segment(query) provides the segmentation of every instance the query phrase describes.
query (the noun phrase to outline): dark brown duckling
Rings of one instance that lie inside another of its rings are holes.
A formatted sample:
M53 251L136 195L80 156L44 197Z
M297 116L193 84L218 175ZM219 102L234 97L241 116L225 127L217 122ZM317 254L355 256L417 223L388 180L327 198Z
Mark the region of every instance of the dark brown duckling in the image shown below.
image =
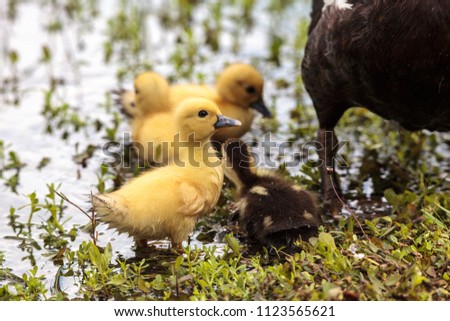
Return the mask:
M273 171L254 167L253 157L247 145L241 141L234 138L226 142L223 147L223 154L226 160L225 165L225 175L236 185L238 195L239 223L240 227L250 239L264 246L277 248L284 247L288 251L295 249L295 241L300 239L307 240L312 236L316 236L318 228L321 224L321 219L319 215L315 195L302 189L300 186L288 181Z

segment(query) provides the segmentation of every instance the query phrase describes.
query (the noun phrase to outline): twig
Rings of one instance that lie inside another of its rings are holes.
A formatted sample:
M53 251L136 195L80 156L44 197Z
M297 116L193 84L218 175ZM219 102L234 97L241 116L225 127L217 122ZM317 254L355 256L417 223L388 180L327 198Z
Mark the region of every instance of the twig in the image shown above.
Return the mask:
M349 211L351 215L357 223L364 236L367 240L368 242L372 242L371 241L365 232L359 220L356 216L355 214L349 207L342 199L339 195L336 189L331 175L334 173L334 169L330 167L327 167L327 172L330 178L331 184L334 192L337 198L345 208Z
M78 209L90 219L91 219L91 216L84 210L76 204L69 200L67 196L66 195L55 190L52 191L65 201L72 205Z
M55 190L52 191L62 199L75 207L88 217L91 222L91 237L93 241L94 245L96 245L96 240L97 242L98 235L96 232L96 220L94 208L94 205L91 206L92 213L91 215L69 199L66 195L62 193ZM92 190L91 193L91 205L92 203L93 197Z
M95 208L93 200L93 195L91 190L90 194L92 207L91 208L92 213L91 220L91 226L92 224L91 232L91 236L93 240L94 245L96 245L96 242L98 238L98 232L96 232L96 223Z

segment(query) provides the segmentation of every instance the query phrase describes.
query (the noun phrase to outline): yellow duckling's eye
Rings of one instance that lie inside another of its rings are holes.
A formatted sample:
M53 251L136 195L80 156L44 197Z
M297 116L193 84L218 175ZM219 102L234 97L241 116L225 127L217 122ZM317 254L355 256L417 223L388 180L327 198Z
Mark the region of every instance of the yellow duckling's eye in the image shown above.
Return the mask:
M250 94L252 94L256 92L256 91L255 87L251 86L249 86L246 88L246 92Z
M198 116L201 118L203 118L207 116L208 114L208 112L204 110L202 110L198 112Z

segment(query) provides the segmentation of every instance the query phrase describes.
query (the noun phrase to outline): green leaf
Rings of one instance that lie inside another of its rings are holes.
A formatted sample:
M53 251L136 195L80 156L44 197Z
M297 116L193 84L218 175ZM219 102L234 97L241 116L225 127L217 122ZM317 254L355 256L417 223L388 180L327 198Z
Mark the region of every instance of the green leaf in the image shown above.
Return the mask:
M424 211L424 216L426 220L438 226L440 227L438 228L445 229L446 227L446 226L443 222L433 215L433 213L426 211Z
M382 289L384 289L384 287L381 281L374 275L369 274L368 276L371 283L375 291L380 294Z
M106 271L106 266L105 261L102 256L97 246L92 243L89 243L88 251L90 260L94 266L98 269L100 273L102 273Z
M180 257L179 255L175 261L174 266L174 267L177 272L180 269L181 265L184 260L184 257L180 255Z
M395 193L393 189L388 189L384 191L384 196L389 204L392 205L394 210L397 210L400 204L398 195Z
M334 239L331 234L323 232L322 231L319 235L318 239L320 243L326 246L332 251L336 250L337 249Z
M16 64L17 63L19 59L19 56L17 52L18 51L12 50L9 53L9 58L12 64Z
M401 280L402 276L398 274L394 274L394 275L389 276L384 283L387 286L392 286L396 284Z
M112 256L113 256L111 243L108 243L104 250L104 254L103 254L107 262L107 264L109 264L112 258Z
M424 281L428 279L421 274L423 273L416 273L415 275L414 273L411 279L412 286L415 287L419 285Z
M225 238L226 243L229 245L234 254L238 255L239 254L240 254L241 247L239 242L232 234L228 234Z
M146 286L146 282L141 278L143 277L139 276L137 282L137 283L139 290L140 290L145 293L149 293L149 289L147 285Z
M114 275L107 283L111 285L118 286L120 286L126 283L127 280L122 276L124 275L119 274L118 275Z

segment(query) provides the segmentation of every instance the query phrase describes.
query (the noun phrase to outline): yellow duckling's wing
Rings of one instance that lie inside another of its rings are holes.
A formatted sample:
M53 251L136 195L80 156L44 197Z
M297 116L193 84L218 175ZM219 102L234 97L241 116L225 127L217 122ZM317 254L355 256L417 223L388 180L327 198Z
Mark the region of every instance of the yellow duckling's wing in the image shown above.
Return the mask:
M178 212L181 214L192 216L202 216L210 213L215 206L219 198L223 182L223 164L220 160L220 164L218 163L214 165L204 167L200 170L193 168L189 170L185 170L183 180L179 185L179 194L180 206Z
M180 185L179 193L180 191L180 206L178 212L181 214L192 216L199 216L207 212L209 208L207 199L202 195L202 191L191 185L187 183L183 182Z

